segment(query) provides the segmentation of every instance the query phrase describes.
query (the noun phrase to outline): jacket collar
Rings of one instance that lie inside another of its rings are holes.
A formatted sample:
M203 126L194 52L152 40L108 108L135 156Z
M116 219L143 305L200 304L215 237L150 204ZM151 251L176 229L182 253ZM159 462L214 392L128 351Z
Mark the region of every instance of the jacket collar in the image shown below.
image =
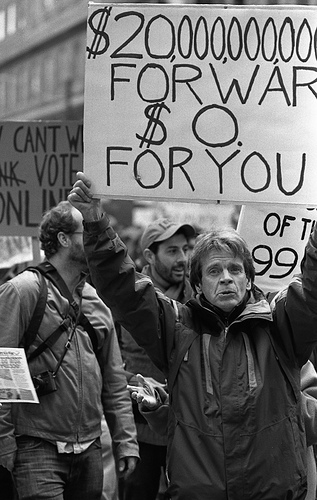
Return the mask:
M222 310L212 305L203 296L198 296L194 299L191 299L187 304L192 310L194 315L207 326L211 326L220 332L223 328L224 325L228 326L237 320L238 321L246 319L265 319L272 322L272 314L269 304L261 290L254 285L252 285L251 291L247 292L242 302L234 308L229 315L225 314Z

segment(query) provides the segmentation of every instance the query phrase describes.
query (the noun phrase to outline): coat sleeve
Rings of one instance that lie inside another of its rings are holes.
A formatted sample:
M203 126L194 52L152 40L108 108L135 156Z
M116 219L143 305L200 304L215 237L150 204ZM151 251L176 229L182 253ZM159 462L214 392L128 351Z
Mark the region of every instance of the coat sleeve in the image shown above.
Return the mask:
M19 347L20 342L27 327L38 299L39 285L36 285L36 280L33 273L28 272L1 285L0 288L0 322L1 326L0 333L0 343L1 347ZM11 404L5 402L0 408L0 465L6 462L8 455L13 454L16 449L16 444L14 432L14 426L11 416Z
M288 357L298 366L301 367L306 363L310 356L312 351L317 344L317 231L316 227L311 234L305 250L305 254L302 262L301 271L301 275L293 277L290 284L286 289L279 293L274 301L273 316L276 328L276 333L280 339Z
M103 379L102 399L105 418L109 428L112 439L114 454L117 460L130 456L134 456L139 457L136 431L130 395L127 386L126 376L123 368L123 364L115 330L113 322L107 331L102 353L101 368Z
M82 304L83 311L89 318L96 331L102 340L100 350L97 355L101 372L102 382L102 388L101 397L104 415L111 435L114 455L117 461L122 458L130 456L134 456L139 457L135 423L132 411L132 405L130 396L127 386L126 376L123 367L123 363L112 316L110 309L101 301L96 292L91 286L86 284L84 295L85 299Z
M134 263L128 255L124 244L109 225L109 219L105 216L101 221L85 224L84 242L91 278L99 294L111 310L115 319L131 334L134 339L147 353L155 365L166 375L168 364L168 358L166 342L167 337L171 343L175 321L175 314L173 306L166 302L162 308L162 299L155 289L150 279L146 276L136 272Z
M317 373L311 361L309 361L301 368L301 391L302 409L304 417L305 429L306 432L307 446L317 443Z
M143 404L139 404L139 411L144 417L147 421L151 429L158 434L165 436L167 435L168 428L169 406L169 397L167 393L159 388L156 388L156 397L160 404L157 408L153 410L149 409Z

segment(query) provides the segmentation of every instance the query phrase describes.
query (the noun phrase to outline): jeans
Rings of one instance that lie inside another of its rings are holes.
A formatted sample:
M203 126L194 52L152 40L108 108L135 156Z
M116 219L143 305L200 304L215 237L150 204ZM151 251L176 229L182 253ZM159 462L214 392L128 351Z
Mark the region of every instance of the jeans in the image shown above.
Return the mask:
M1 500L14 500L14 491L12 477L10 472L5 468L1 466L0 467L0 496Z
M101 500L118 500L118 492L117 477L116 466L113 454L112 447L112 442L111 435L104 417L103 416L101 424L102 431L101 440L102 451L103 471L103 488Z
M20 500L100 500L102 491L103 475L100 440L98 439L85 451L79 454L69 453L58 453L57 447L53 444L40 438L28 436L21 436L16 439L18 448L13 475Z
M119 496L120 500L156 500L159 490L161 474L165 468L166 458L166 447L139 442L140 461L137 465L133 473L124 481L120 480L119 487Z

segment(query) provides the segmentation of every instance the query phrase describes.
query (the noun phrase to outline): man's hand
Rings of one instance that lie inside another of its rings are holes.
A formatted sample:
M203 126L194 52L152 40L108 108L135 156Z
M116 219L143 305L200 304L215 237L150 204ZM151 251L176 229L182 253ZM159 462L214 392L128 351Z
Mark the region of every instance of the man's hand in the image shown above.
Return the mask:
M90 188L91 187L91 183L87 177L83 172L77 172L76 176L78 180L74 183L73 187L68 196L68 201L77 209L82 213L83 219L87 222L91 222L99 220L101 217L100 199L93 198L93 194Z
M16 451L12 452L14 453L9 453L0 457L0 465L12 472L12 471L14 467L16 456Z
M150 382L150 379L145 379L142 375L138 374L137 377L138 381L138 385L129 385L127 386L131 396L134 399L138 402L138 404L142 405L149 409L153 410L160 406L160 401L156 397L154 381L155 382L153 378ZM162 384L156 383L160 386Z
M118 477L120 478L127 479L127 478L134 470L137 464L139 458L131 456L133 457L125 457L121 459L119 459L118 466Z

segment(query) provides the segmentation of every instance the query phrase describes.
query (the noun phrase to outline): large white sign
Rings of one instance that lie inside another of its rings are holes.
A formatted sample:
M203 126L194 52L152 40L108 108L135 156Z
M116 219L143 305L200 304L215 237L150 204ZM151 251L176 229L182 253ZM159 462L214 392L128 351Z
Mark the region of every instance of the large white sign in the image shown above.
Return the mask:
M110 4L90 2L88 13L85 94L84 170L92 180L96 194L117 198L134 198L199 202L214 201L242 203L289 203L310 206L316 203L317 181L317 8L309 6L257 6Z
M267 293L277 291L288 285L293 275L300 273L300 265L309 235L317 220L317 209L294 207L273 207L269 208L249 205L242 208L237 229L247 242L253 257L256 273L255 283Z

